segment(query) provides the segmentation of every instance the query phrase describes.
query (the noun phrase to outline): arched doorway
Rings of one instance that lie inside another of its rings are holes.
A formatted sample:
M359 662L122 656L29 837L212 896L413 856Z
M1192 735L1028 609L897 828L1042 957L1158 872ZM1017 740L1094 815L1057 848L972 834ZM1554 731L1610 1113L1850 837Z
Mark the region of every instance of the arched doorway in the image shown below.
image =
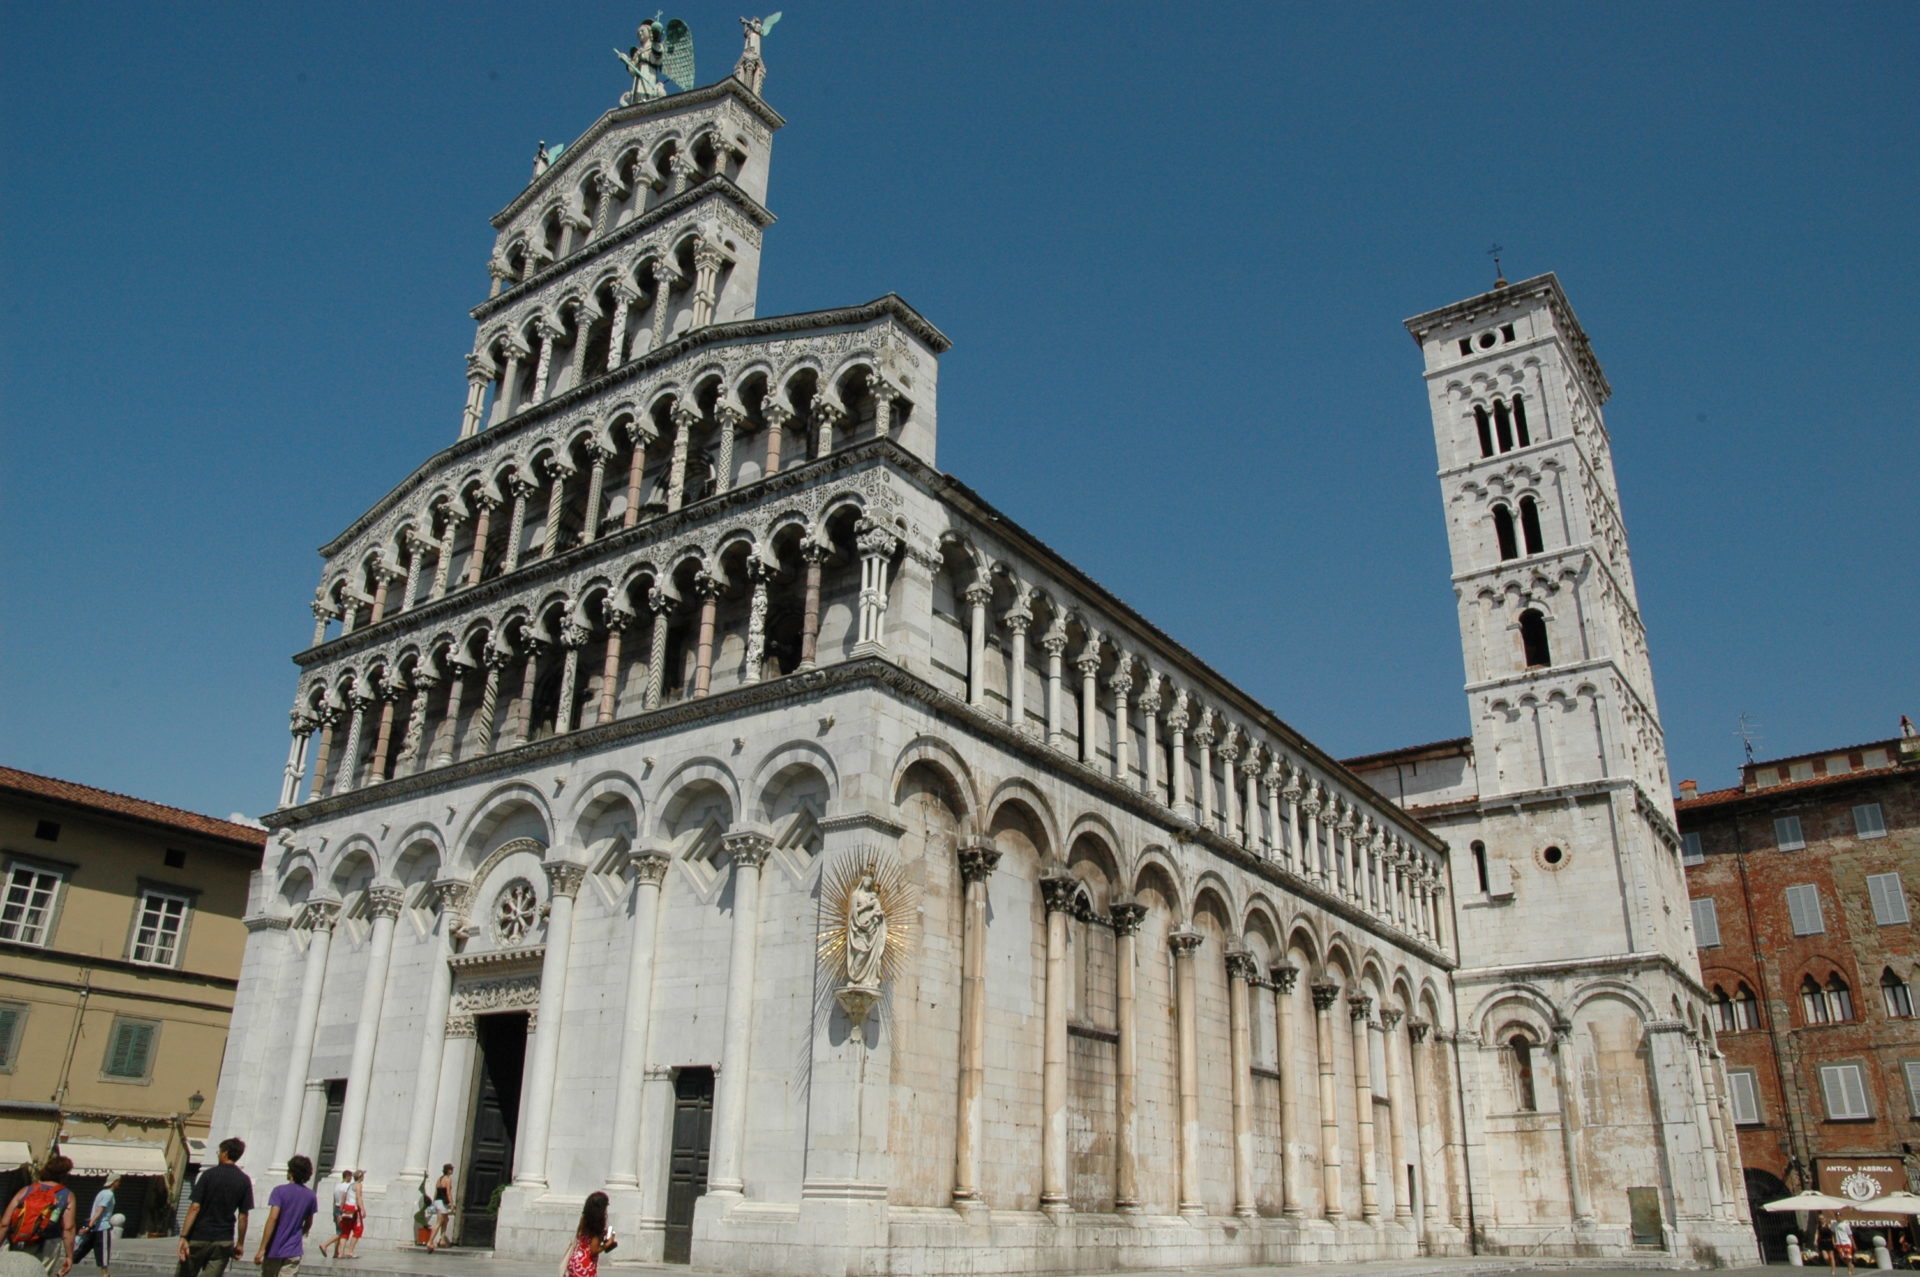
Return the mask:
M1798 1228L1797 1218L1794 1212L1769 1212L1763 1209L1765 1203L1791 1196L1792 1192L1780 1178L1766 1171L1748 1166L1744 1172L1746 1188L1753 1225L1763 1261L1767 1263L1785 1263L1787 1259L1786 1236Z

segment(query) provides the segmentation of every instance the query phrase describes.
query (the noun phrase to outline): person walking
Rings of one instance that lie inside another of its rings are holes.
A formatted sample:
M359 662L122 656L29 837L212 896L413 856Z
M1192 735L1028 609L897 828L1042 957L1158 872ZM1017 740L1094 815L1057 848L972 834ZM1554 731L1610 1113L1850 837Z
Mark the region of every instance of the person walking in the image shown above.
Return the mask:
M333 1248L332 1258L346 1258L343 1247L351 1236L355 1221L353 1204L354 1198L354 1172L350 1169L342 1170L340 1182L334 1187L332 1194L332 1208L335 1236L320 1245L318 1249L322 1255L327 1255L329 1245Z
M364 1197L364 1182L366 1172L362 1169L354 1171L351 1192L351 1199L353 1215L352 1230L346 1241L346 1250L345 1257L351 1259L357 1258L357 1246L360 1239L364 1237L366 1216Z
M1832 1225L1833 1252L1839 1258L1843 1258L1850 1273L1854 1271L1855 1246L1851 1221L1843 1217L1836 1217Z
M296 1277L304 1251L304 1242L317 1212L317 1196L307 1185L312 1176L312 1162L304 1155L297 1154L287 1159L287 1182L275 1188L269 1196L269 1211L254 1262L262 1268L262 1277Z
M426 1250L431 1253L450 1244L448 1237L453 1211L452 1199L453 1187L453 1163L443 1165L443 1173L436 1182L427 1209L429 1228Z
M65 1184L73 1165L69 1158L57 1154L47 1159L35 1180L18 1190L0 1215L0 1237L4 1237L7 1250L31 1253L54 1277L64 1277L73 1266L76 1219L72 1192Z
M123 1178L117 1173L111 1175L90 1206L87 1224L74 1251L74 1264L79 1264L90 1252L94 1255L101 1277L109 1277L113 1222L116 1206L116 1190Z
M564 1263L564 1277L597 1277L598 1257L617 1246L617 1237L607 1224L608 1194L596 1190L585 1199L574 1241Z
M244 1249L249 1215L254 1205L251 1179L237 1166L247 1147L241 1139L229 1136L218 1144L218 1165L202 1173L194 1184L178 1251L182 1266L176 1277L223 1277L228 1261L239 1257Z

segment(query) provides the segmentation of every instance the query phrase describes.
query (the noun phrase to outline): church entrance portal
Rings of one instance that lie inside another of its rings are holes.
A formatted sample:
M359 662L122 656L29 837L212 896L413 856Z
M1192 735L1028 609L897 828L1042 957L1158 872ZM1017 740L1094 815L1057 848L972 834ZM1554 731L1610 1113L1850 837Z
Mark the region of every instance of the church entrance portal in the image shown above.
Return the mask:
M696 1200L705 1193L707 1185L715 1075L711 1068L680 1068L674 1079L675 1101L665 1218L664 1257L665 1262L690 1263L692 1230Z
M474 1097L470 1118L460 1243L464 1246L490 1248L494 1244L499 1191L511 1181L529 1022L527 1013L482 1014L475 1017L476 1075L472 1089Z

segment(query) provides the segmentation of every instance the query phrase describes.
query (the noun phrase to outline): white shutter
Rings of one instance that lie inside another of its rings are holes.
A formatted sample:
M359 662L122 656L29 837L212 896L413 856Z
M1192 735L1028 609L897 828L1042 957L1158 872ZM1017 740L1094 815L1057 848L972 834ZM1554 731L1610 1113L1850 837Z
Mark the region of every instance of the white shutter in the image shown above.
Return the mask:
M1703 863L1704 855L1700 833L1696 832L1690 832L1683 835L1682 864L1688 866Z
M1856 806L1851 808L1857 836L1861 838L1875 838L1885 836L1886 830L1881 805L1876 802Z
M1909 1093L1909 1099L1912 1113L1920 1116L1920 1063L1908 1062L1903 1066Z
M1796 936L1824 933L1824 923L1817 888L1812 885L1797 885L1788 887L1785 894L1793 931Z
M1794 850L1803 848L1805 844L1799 816L1783 816L1775 818L1774 823L1777 847L1782 850Z
M1880 925L1897 925L1909 923L1910 919L1903 885L1899 873L1868 875L1867 881L1875 922Z
M1732 1112L1735 1123L1749 1125L1761 1122L1758 1102L1756 1078L1754 1072L1743 1070L1727 1072Z
M1822 1087L1829 1119L1863 1118L1870 1116L1860 1066L1848 1064L1824 1066L1820 1069Z
M1702 948L1718 946L1721 942L1717 921L1717 904L1712 898L1699 898L1691 901L1692 916L1697 946Z

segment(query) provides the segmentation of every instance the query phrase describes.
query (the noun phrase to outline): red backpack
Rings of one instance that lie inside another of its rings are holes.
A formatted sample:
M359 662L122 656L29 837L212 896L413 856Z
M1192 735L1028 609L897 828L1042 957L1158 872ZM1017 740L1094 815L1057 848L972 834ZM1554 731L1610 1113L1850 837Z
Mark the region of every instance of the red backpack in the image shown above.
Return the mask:
M47 1182L37 1182L29 1187L19 1203L8 1229L7 1242L16 1247L35 1246L59 1234L64 1214L71 1201L71 1193L67 1188Z

